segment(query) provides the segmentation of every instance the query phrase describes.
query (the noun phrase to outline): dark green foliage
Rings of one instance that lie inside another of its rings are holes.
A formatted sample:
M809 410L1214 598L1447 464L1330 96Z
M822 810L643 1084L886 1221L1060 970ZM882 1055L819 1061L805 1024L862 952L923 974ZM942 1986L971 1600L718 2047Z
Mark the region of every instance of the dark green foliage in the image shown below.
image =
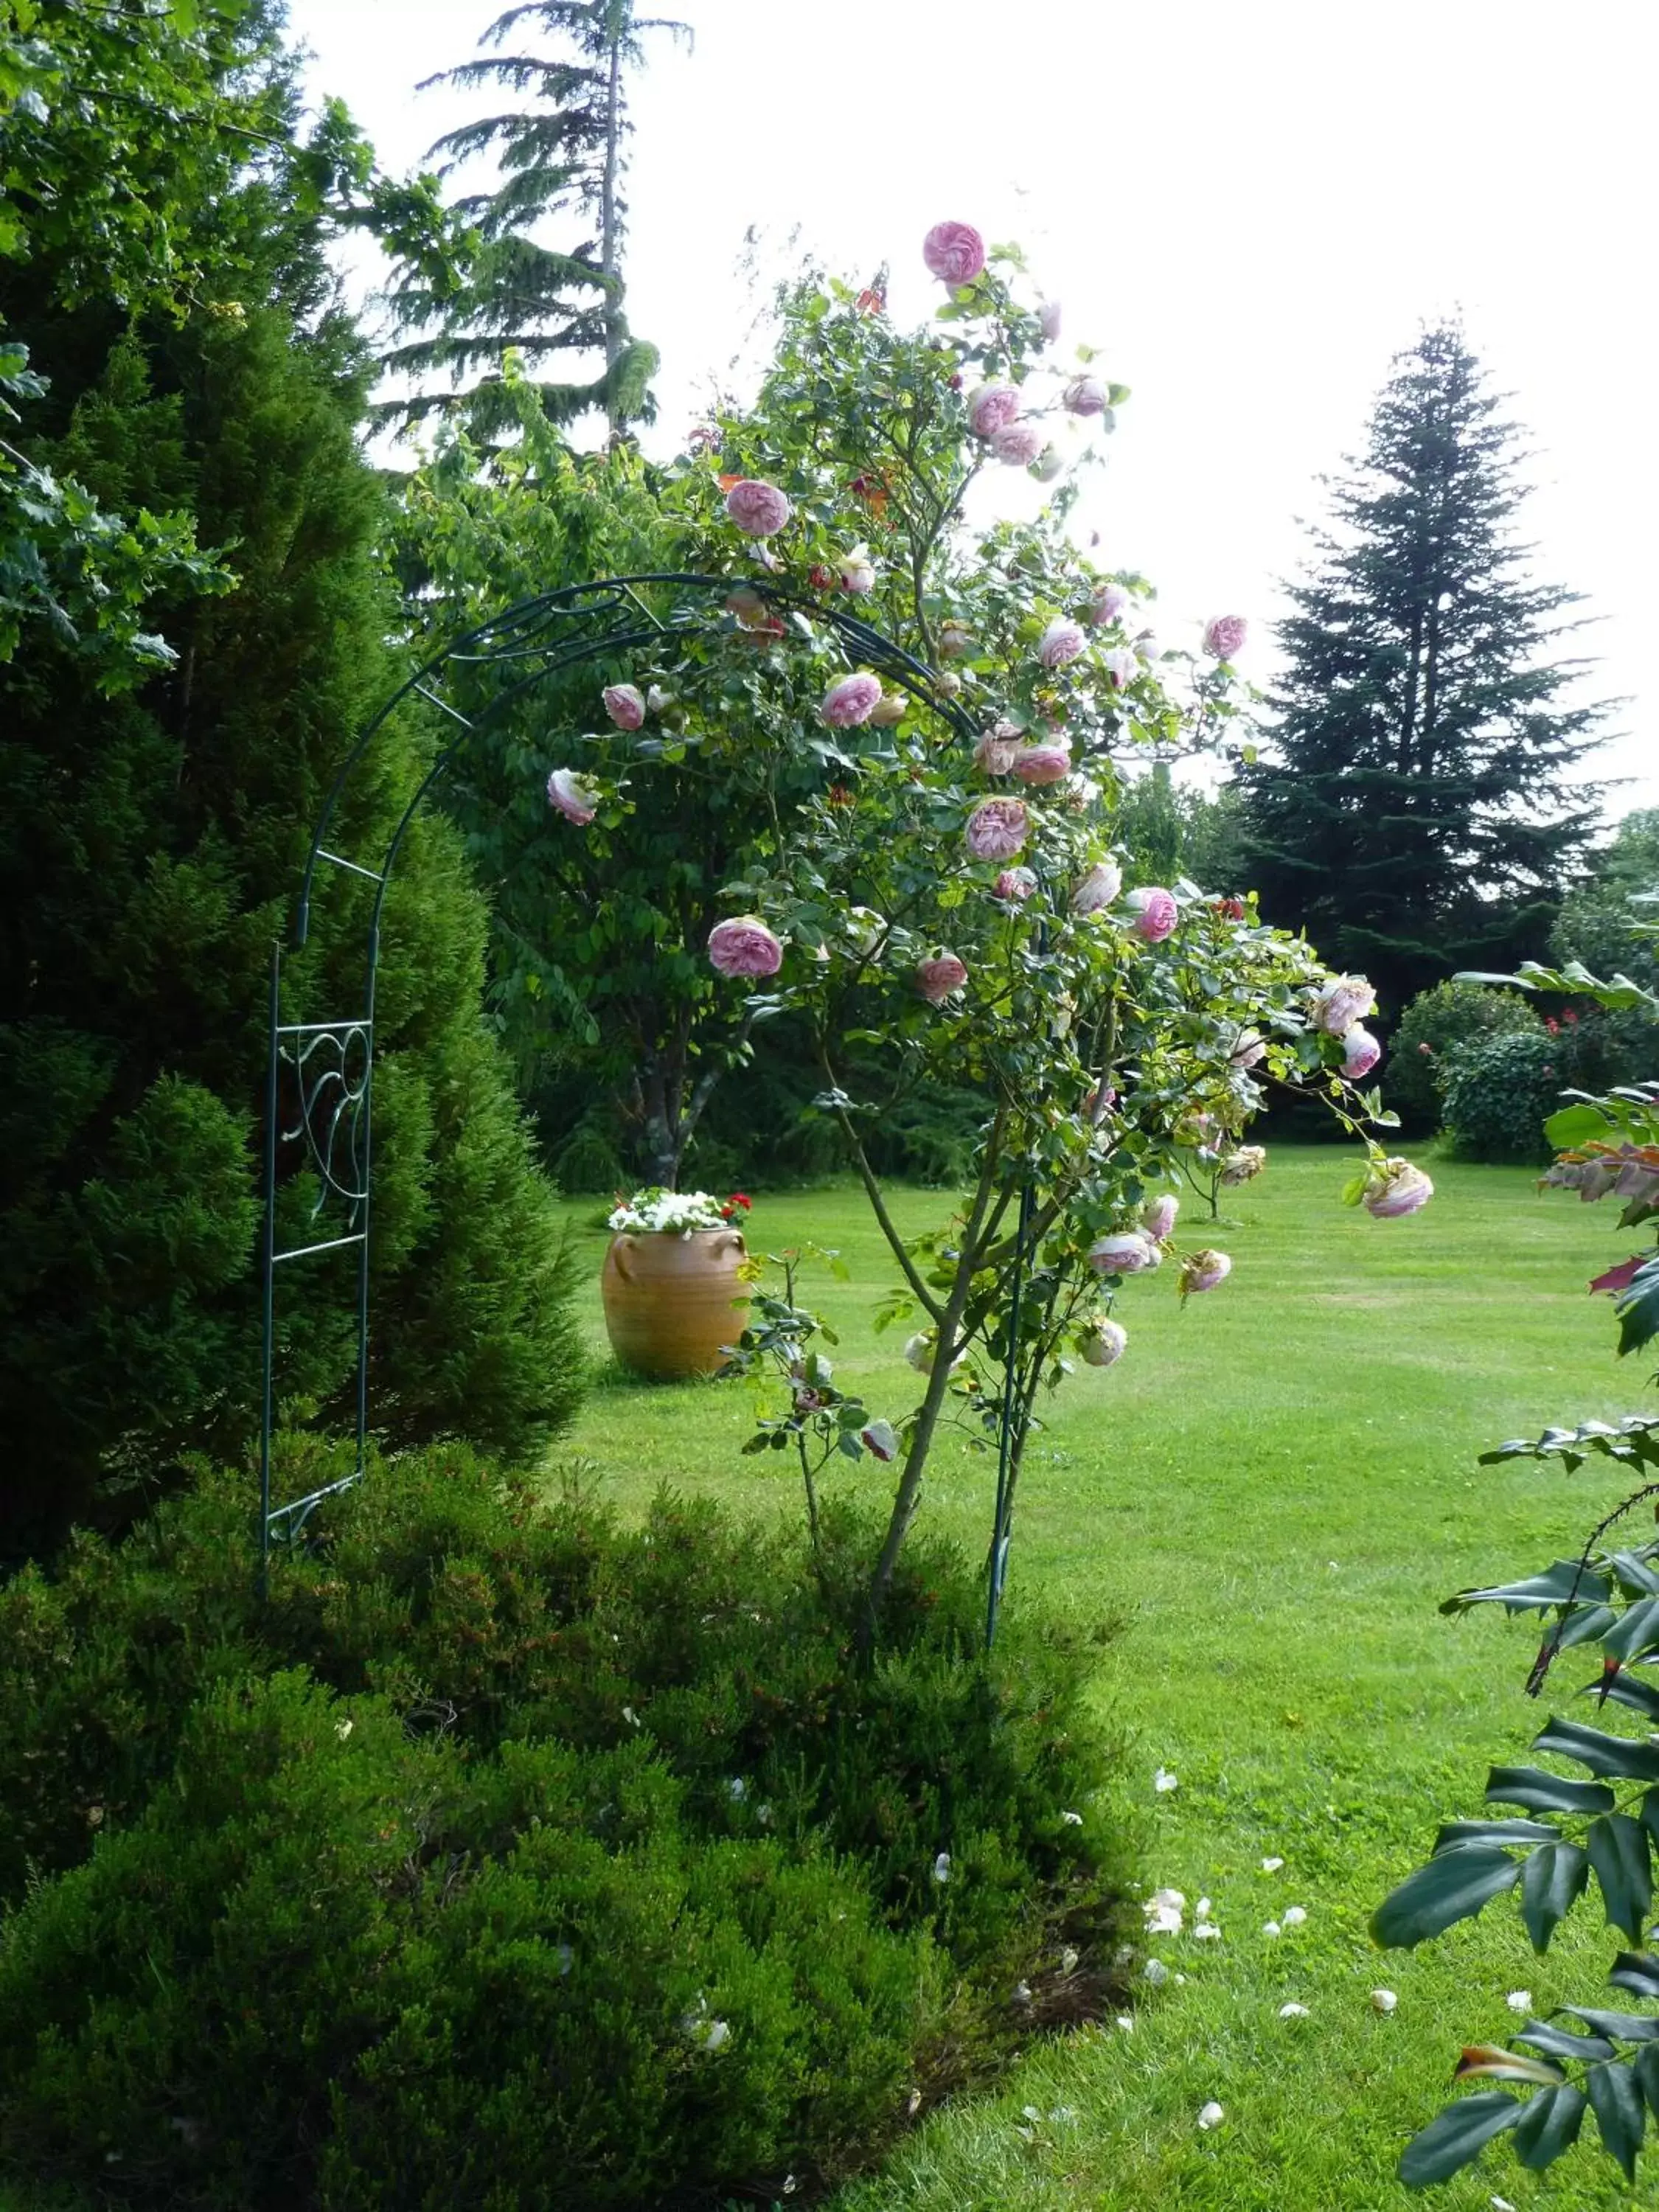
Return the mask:
M1302 924L1328 960L1370 974L1387 1011L1459 968L1496 968L1540 950L1559 892L1592 831L1594 792L1571 780L1605 709L1570 702L1583 664L1551 656L1574 625L1558 619L1575 595L1527 580L1511 525L1523 499L1516 441L1458 328L1431 327L1401 356L1373 412L1365 452L1330 488L1336 529L1315 533L1316 564L1280 633L1289 666L1275 700L1274 757L1240 770L1248 878L1276 921Z
M325 1510L317 1552L278 1559L270 1607L255 1607L246 1577L245 1478L215 1474L159 1508L118 1547L82 1534L50 1579L29 1569L0 1591L0 1891L16 1904L0 1938L0 2171L116 2189L134 2206L629 2207L843 2170L895 2126L912 2081L935 2087L1050 2020L1088 2010L1116 1936L1109 1868L1090 1802L1105 1771L1081 1705L1089 1646L1040 1621L1010 1620L994 1662L981 1656L978 1579L944 1547L912 1549L889 1607L884 1656L862 1673L848 1659L867 1565L863 1533L831 1517L817 1583L792 1542L665 1497L641 1528L626 1531L574 1491L548 1511L459 1447L394 1461ZM1023 1975L1036 2003L1010 2019L1006 1990ZM1056 1964L1062 1941L1085 1954L1080 1972Z
M1442 1115L1441 1082L1454 1051L1502 1036L1543 1031L1540 1018L1521 992L1447 981L1419 994L1407 1005L1390 1037L1382 1079L1386 1102L1408 1128L1428 1130L1438 1127Z
M1481 1161L1543 1162L1552 1149L1544 1134L1544 1123L1559 1103L1561 1092L1577 1081L1579 1071L1571 1032L1553 1036L1540 1025L1452 1047L1439 1065L1443 1122L1458 1157Z
M1643 810L1625 817L1610 844L1593 857L1591 880L1567 894L1549 938L1549 956L1559 967L1577 961L1598 975L1624 975L1650 992L1659 991L1659 947L1655 938L1659 913L1653 896L1659 889L1659 810ZM1592 1007L1583 1013L1581 1044L1590 1073L1585 1081L1594 1089L1643 1082L1659 1076L1659 1018L1650 1007Z

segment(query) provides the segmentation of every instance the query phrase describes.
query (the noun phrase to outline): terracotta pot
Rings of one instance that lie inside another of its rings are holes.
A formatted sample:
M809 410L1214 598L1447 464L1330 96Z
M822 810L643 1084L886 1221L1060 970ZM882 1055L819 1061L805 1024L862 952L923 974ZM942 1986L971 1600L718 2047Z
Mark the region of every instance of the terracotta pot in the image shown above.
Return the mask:
M749 1291L738 1275L746 1254L740 1232L727 1228L690 1234L621 1232L613 1238L604 1264L602 1290L607 1331L617 1358L638 1372L656 1379L674 1379L714 1372L722 1364L722 1347L734 1343L744 1325Z

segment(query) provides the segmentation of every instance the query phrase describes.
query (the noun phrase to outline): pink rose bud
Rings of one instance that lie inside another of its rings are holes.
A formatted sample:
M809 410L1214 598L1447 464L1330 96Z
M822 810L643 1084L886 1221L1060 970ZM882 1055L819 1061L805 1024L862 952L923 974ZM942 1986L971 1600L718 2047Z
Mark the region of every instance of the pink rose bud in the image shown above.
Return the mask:
M1101 657L1114 688L1121 690L1136 678L1140 672L1138 656L1131 647L1112 648Z
M969 817L963 837L970 854L976 860L995 861L1011 859L1023 848L1029 834L1029 817L1024 802L1010 798L993 798L980 801Z
M586 826L592 821L597 809L599 795L589 781L568 768L553 770L547 781L547 794L550 805L577 826Z
M1225 1156L1219 1164L1219 1178L1222 1184L1230 1188L1238 1187L1251 1180L1265 1168L1267 1158L1266 1149L1260 1146L1240 1146Z
M859 1431L860 1441L875 1459L884 1462L890 1462L897 1454L898 1437L892 1425L883 1419L871 1422Z
M1037 481L1045 483L1052 483L1063 473L1066 464L1065 456L1059 447L1049 445L1045 447L1034 465Z
M940 951L918 964L915 973L917 989L930 1005L939 1006L966 984L968 971L963 962L952 953Z
M728 516L742 532L757 538L766 538L781 530L789 520L793 511L790 501L780 489L763 480L744 479L734 484L727 493L726 504Z
M1364 977L1340 976L1332 978L1316 996L1313 1007L1314 1027L1325 1033L1340 1038L1376 1009L1375 988Z
M1229 1255L1216 1249L1204 1249L1190 1254L1182 1261L1179 1279L1179 1292L1183 1302L1189 1296L1204 1292L1217 1287L1231 1272L1232 1261Z
M625 731L635 731L641 727L645 719L646 702L639 690L632 684L625 684L605 687L602 694L603 703L609 716L617 726Z
M1356 1081L1365 1076L1376 1066L1382 1056L1382 1048L1377 1039L1361 1025L1357 1024L1346 1032L1341 1041L1344 1054L1343 1073L1346 1080Z
M1049 300L1041 303L1037 312L1038 321L1044 340L1052 343L1060 335L1062 318L1061 307L1060 301Z
M782 947L779 939L757 915L746 915L720 921L710 934L707 949L712 966L722 975L738 978L761 978L776 974L782 963Z
M876 580L876 570L865 550L860 548L842 557L837 564L842 587L850 593L862 595L873 589Z
M1096 913L1112 904L1121 894L1122 881L1121 871L1115 863L1109 860L1094 863L1081 877L1073 890L1070 903L1073 913L1082 915Z
M1161 1264L1161 1255L1156 1245L1138 1230L1103 1235L1091 1246L1087 1257L1090 1263L1103 1275L1127 1275L1150 1271Z
M1374 1218L1384 1219L1401 1218L1416 1212L1432 1198L1434 1187L1428 1175L1402 1158L1392 1157L1385 1160L1381 1170L1374 1170L1362 1203Z
M1084 1117L1092 1121L1099 1119L1116 1104L1118 1093L1113 1085L1098 1086L1085 1098L1080 1110Z
M1012 902L1022 902L1032 896L1037 887L1037 878L1034 872L1027 866L1018 866L999 872L993 887L993 895L998 899Z
M991 440L992 449L998 460L1010 466L1029 466L1036 461L1044 449L1045 441L1042 430L1036 423L1022 421L1010 423L995 432Z
M974 763L988 775L1000 776L1008 774L1023 746L1024 737L1018 726L1007 721L1000 721L993 729L981 736L975 747Z
M933 227L926 235L922 249L924 263L932 274L955 289L972 283L986 267L986 251L981 235L969 224L946 221Z
M1086 1326L1079 1340L1079 1349L1084 1360L1092 1366L1105 1368L1115 1364L1127 1348L1127 1333L1122 1325L1109 1318L1104 1318Z
M869 720L883 694L879 679L872 674L859 671L839 679L828 689L820 707L821 718L828 726L839 728L857 726Z
M1048 623L1038 644L1038 657L1045 669L1054 670L1068 663L1085 650L1087 641L1085 632L1079 623L1066 618L1059 618Z
M1063 404L1068 411L1081 416L1091 416L1104 413L1108 404L1107 388L1100 380L1090 376L1082 376L1068 384L1063 394Z
M1247 1029L1239 1033L1230 1056L1230 1066L1240 1072L1247 1072L1260 1064L1266 1053L1266 1043L1255 1029Z
M1204 651L1219 660L1231 662L1242 648L1246 640L1248 627L1245 618L1238 616L1222 616L1214 618L1206 625L1203 637Z
M1018 751L1012 763L1012 773L1019 781L1035 787L1060 783L1071 773L1072 763L1069 747L1063 743L1051 741L1024 747Z
M1127 902L1135 915L1132 926L1136 934L1149 945L1161 943L1173 933L1180 919L1177 902L1167 889L1154 886L1130 892Z
M1180 1200L1176 1194L1164 1193L1150 1201L1143 1210L1142 1223L1147 1235L1159 1243L1167 1242L1173 1232L1179 1212Z
M871 711L869 720L878 726L892 726L901 720L908 709L908 699L905 693L884 693Z
M966 405L969 428L975 435L988 441L1018 418L1022 408L1018 392L1010 385L994 382L979 386L969 396Z
M1115 623L1131 605L1131 595L1124 586L1115 582L1107 582L1096 588L1088 613L1088 619L1097 626Z

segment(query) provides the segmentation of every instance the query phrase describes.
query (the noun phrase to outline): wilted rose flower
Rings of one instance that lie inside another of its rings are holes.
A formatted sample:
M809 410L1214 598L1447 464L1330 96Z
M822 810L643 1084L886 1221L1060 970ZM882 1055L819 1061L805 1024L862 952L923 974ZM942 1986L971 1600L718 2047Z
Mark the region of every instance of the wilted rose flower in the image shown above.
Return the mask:
M1081 416L1090 416L1104 413L1108 404L1108 393L1105 386L1098 380L1090 376L1082 376L1074 380L1066 386L1063 395L1063 404L1068 411Z
M1018 419L1022 410L1019 392L1011 385L992 382L978 386L969 396L966 404L969 425L974 434L987 441Z
M743 532L758 538L766 538L781 530L789 520L793 511L788 497L778 488L763 480L744 479L731 487L726 502L728 516Z
M1370 1073L1382 1058L1382 1048L1377 1038L1361 1025L1356 1024L1345 1033L1341 1040L1344 1055L1343 1073L1347 1079L1357 1081Z
M1266 1149L1260 1146L1240 1146L1226 1155L1219 1164L1219 1179L1224 1185L1231 1188L1240 1186L1252 1179L1265 1168L1267 1158Z
M1071 772L1072 762L1069 747L1062 742L1054 740L1026 746L1017 751L1012 764L1012 772L1018 779L1031 787L1048 786L1063 781Z
M1085 650L1087 641L1083 629L1076 622L1062 617L1050 622L1038 643L1038 657L1044 667L1052 670L1060 667L1076 658Z
M969 224L946 221L933 227L925 237L922 252L925 264L932 274L954 288L972 283L986 266L985 244L980 234Z
M937 639L937 647L940 658L951 659L963 657L970 648L972 642L971 635L964 623L958 618L948 618L940 624Z
M1153 886L1131 891L1127 901L1135 915L1132 926L1136 934L1149 945L1161 943L1173 933L1179 921L1179 908L1173 896L1166 888Z
M837 565L842 588L851 593L861 595L873 589L876 580L876 570L865 548L859 547L840 559Z
M1143 1210L1142 1223L1146 1233L1158 1243L1167 1242L1173 1232L1179 1212L1180 1200L1175 1194L1161 1194L1148 1203Z
M1124 647L1111 649L1102 656L1103 663L1115 688L1122 689L1140 673L1138 656L1132 648Z
M898 723L906 713L909 702L907 695L902 692L884 692L871 712L869 720L879 726L890 726Z
M1179 1279L1179 1292L1183 1302L1188 1296L1206 1291L1218 1286L1231 1271L1232 1261L1227 1254L1211 1249L1202 1249L1187 1255L1182 1263Z
M1007 465L1028 466L1036 462L1044 449L1045 439L1041 428L1034 422L1018 421L1007 424L994 433L991 440L992 450L999 460Z
M1115 1105L1118 1095L1115 1087L1109 1084L1091 1091L1083 1102L1080 1110L1083 1115L1092 1121L1110 1110Z
M1428 1175L1401 1157L1391 1157L1384 1161L1380 1170L1374 1169L1363 1202L1367 1211L1376 1218L1394 1218L1413 1214L1426 1204L1433 1194L1433 1184Z
M604 688L602 699L605 710L615 725L624 731L635 731L641 727L645 718L646 702L643 696L636 687L628 683Z
M645 703L647 712L653 714L659 714L665 711L673 702L672 695L659 685L652 684L647 691Z
M585 826L592 821L597 809L599 795L589 781L570 769L557 769L550 775L546 787L549 801L553 807L578 826Z
M963 962L953 953L941 951L920 963L915 971L917 989L932 1006L939 1006L966 983L968 971Z
M1102 1368L1109 1367L1122 1356L1127 1344L1127 1332L1122 1325L1109 1318L1102 1318L1085 1326L1079 1338L1078 1347L1083 1358L1087 1364Z
M981 801L971 812L965 827L964 839L969 852L976 860L998 861L1012 858L1025 844L1030 825L1025 804L1015 799L993 798Z
M896 1455L898 1447L898 1437L891 1425L884 1419L875 1419L860 1431L860 1441L876 1459L884 1462L890 1462Z
M1048 299L1041 303L1037 311L1039 325L1045 340L1053 343L1060 333L1062 318L1060 302Z
M953 671L946 670L935 675L933 679L935 692L941 697L951 699L959 696L963 689L963 678Z
M903 1349L904 1358L915 1370L925 1375L931 1372L937 1348L935 1332L929 1330L914 1334L907 1340Z
M1265 1055L1267 1046L1259 1031L1251 1027L1240 1032L1230 1055L1230 1066L1238 1072L1247 1072L1260 1064Z
M1023 745L1024 735L1018 726L1012 722L1000 721L993 729L981 736L975 746L973 757L975 764L986 774L998 776L1008 774Z
M1023 902L1036 891L1038 880L1034 871L1026 866L1019 866L1000 872L992 889L996 898L1012 902Z
M857 672L839 679L828 689L820 707L821 719L832 727L847 727L859 725L870 719L883 694L880 680L869 672Z
M1127 1231L1104 1235L1092 1244L1087 1255L1088 1261L1102 1274L1132 1274L1152 1270L1161 1263L1161 1255L1155 1244L1140 1231Z
M729 977L757 978L777 974L782 961L782 946L776 936L757 916L745 915L722 921L712 930L707 948L711 963L720 974Z
M1066 457L1058 447L1050 444L1045 447L1035 465L1035 471L1038 481L1044 483L1052 483L1062 473L1066 466Z
M1219 660L1231 661L1243 647L1249 627L1244 617L1234 614L1212 618L1206 627L1203 636L1204 651Z
M1073 890L1070 902L1073 913L1082 915L1096 913L1112 904L1121 893L1122 883L1121 872L1113 861L1105 860L1094 863L1079 880Z
M1131 605L1131 595L1125 587L1116 582L1107 582L1097 587L1088 611L1088 619L1097 626L1116 622Z
M1376 1008L1376 992L1367 978L1340 975L1330 980L1316 995L1313 1007L1314 1025L1325 1033L1340 1038Z

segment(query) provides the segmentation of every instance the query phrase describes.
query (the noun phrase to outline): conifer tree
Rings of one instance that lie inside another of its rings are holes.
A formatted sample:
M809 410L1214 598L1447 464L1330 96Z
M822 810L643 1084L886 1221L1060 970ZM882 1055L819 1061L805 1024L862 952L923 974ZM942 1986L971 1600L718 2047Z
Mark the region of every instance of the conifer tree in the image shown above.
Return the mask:
M1271 757L1242 770L1245 868L1267 912L1304 926L1327 958L1370 973L1392 1006L1462 967L1496 967L1542 951L1551 917L1595 822L1595 790L1575 778L1606 708L1575 696L1583 660L1557 657L1578 594L1532 580L1512 524L1525 495L1516 428L1504 422L1459 327L1430 327L1397 362L1372 415L1366 449L1330 487L1333 527L1314 530L1311 573L1289 592L1295 611L1279 632L1289 663L1275 695Z

